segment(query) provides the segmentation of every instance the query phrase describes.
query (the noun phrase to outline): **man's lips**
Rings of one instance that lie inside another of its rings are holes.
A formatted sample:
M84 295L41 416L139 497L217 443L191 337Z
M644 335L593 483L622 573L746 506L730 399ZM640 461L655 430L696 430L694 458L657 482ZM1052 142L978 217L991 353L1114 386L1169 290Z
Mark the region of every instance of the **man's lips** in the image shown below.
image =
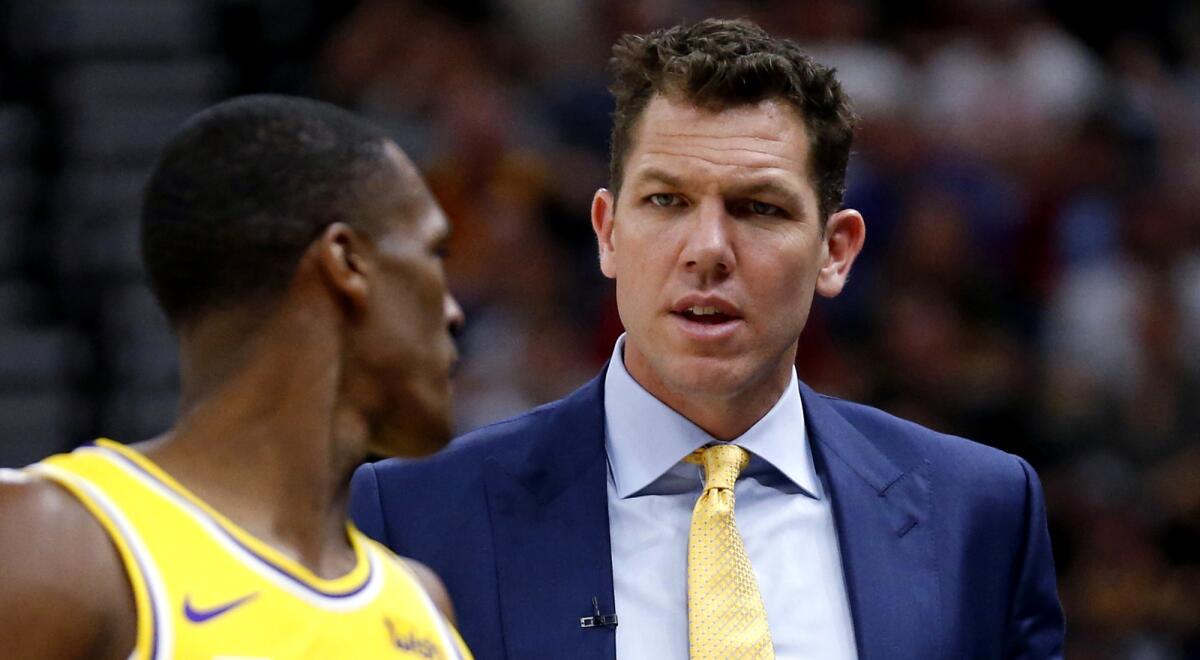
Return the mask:
M738 306L725 298L710 294L689 294L679 299L672 304L669 311L675 315L692 322L708 325L718 325L742 319L742 314Z
M729 300L719 296L692 294L683 297L673 303L669 311L677 326L686 336L695 340L706 341L725 339L738 329L744 322L740 308Z
M732 337L745 323L744 319L729 317L710 316L692 317L686 314L673 313L669 315L673 326L687 339L694 342L704 342L725 341Z
M698 310L686 310L682 312L673 312L672 314L692 322L708 325L714 325L739 320L738 318L719 312L715 311L711 308Z

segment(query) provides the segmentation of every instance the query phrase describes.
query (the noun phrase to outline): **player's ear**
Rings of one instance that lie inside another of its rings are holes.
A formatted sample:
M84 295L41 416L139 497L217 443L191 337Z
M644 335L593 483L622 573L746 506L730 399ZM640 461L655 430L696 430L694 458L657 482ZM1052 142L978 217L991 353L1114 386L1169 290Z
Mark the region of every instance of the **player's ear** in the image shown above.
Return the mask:
M596 235L599 249L599 258L601 270L606 277L616 278L615 257L615 246L613 242L613 228L616 198L612 192L601 187L595 193L591 209L591 218L593 229Z
M354 309L359 310L365 309L369 293L369 282L368 277L370 262L367 252L367 243L363 235L344 223L331 223L322 233L313 246L316 251L316 265L326 284L342 299Z
M824 259L818 275L816 290L818 294L828 298L839 295L847 280L853 263L863 247L866 230L862 215L854 209L844 209L830 215L823 233L824 243L823 249Z

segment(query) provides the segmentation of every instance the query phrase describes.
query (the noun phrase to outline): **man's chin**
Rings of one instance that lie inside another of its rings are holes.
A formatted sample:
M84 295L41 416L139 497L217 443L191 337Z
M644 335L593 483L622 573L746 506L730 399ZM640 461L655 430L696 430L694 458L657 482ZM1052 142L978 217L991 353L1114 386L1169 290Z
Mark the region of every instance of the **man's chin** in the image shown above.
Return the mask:
M736 360L726 358L704 357L693 357L680 361L672 366L670 376L664 380L666 385L677 394L707 398L711 397L722 398L737 392L744 388L748 379Z

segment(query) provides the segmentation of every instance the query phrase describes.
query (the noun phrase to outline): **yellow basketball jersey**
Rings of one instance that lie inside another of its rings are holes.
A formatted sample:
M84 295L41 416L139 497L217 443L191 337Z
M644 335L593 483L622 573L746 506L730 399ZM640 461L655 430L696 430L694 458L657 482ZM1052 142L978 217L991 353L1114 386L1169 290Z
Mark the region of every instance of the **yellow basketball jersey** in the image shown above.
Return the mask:
M112 441L99 440L94 444L26 467L29 472L52 479L74 494L107 530L119 552L131 582L139 624L132 659L162 659L407 658L468 660L472 657L454 629L444 619L404 562L348 524L348 535L356 555L356 565L346 576L325 580L241 529L189 492L141 454Z

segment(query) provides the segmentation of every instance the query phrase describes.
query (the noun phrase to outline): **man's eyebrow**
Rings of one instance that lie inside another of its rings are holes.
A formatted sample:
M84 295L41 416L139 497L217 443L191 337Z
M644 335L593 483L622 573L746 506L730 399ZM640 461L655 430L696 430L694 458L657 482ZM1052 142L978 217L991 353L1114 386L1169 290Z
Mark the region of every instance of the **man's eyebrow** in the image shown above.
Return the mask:
M633 178L635 183L642 183L655 182L663 184L671 188L682 188L682 180L678 177L664 170L654 167L650 167L636 172Z

